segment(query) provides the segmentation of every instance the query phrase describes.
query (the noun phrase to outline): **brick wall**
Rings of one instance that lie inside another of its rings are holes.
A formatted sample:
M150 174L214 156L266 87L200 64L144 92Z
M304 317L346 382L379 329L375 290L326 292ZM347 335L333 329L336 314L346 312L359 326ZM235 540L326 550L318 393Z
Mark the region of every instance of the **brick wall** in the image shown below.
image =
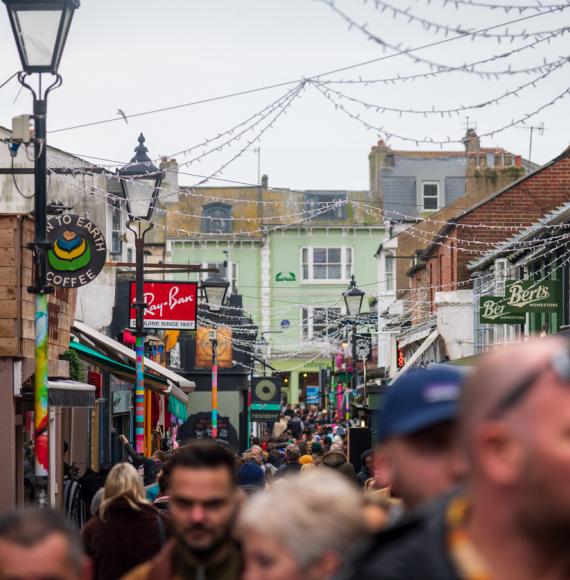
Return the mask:
M447 233L446 239L433 238L440 243L426 261L426 268L416 273L412 282L414 292L418 298L422 295L419 290L419 286L434 287L427 292L431 300L431 294L439 288L444 291L469 288L470 274L466 265L487 250L492 249L493 245L513 236L517 231L473 226L508 225L520 227L527 227L546 214L570 200L570 151L567 151L551 164L535 174L482 203L474 209L455 219L457 226ZM441 263L441 272L439 266L435 268L434 263ZM427 278L423 272L428 272Z

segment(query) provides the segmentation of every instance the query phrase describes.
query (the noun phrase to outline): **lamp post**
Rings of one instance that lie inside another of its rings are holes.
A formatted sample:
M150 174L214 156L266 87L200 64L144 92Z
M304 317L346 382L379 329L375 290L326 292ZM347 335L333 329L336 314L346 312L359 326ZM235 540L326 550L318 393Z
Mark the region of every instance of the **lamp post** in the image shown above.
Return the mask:
M47 162L46 122L47 110L47 98L50 91L62 85L62 77L57 73L74 13L79 6L79 0L4 0L21 61L23 71L18 74L19 82L33 94L35 177L34 215L35 223L35 236L31 247L34 258L34 281L28 291L35 294L35 376L34 395L35 475L42 478L48 475L48 295L54 290L47 282L47 253L49 246L47 239ZM26 81L33 72L39 74L37 91ZM49 74L55 77L45 88L42 83L42 74Z
M229 281L219 276L212 276L204 280L201 285L205 301L209 312L217 314L221 312L229 287ZM217 354L217 336L216 329L212 329L209 336L212 346L212 402L211 419L212 429L211 434L212 438L218 438L218 377Z
M136 297L134 306L136 313L135 347L136 359L135 408L135 448L137 453L144 454L145 450L145 401L144 378L144 344L145 340L144 313L147 306L144 300L144 242L146 234L153 228L152 217L157 200L159 195L163 174L152 162L149 158L144 136L141 132L138 139L139 144L135 149L135 155L128 164L117 171L126 204L128 217L127 227L135 237L136 275Z
M357 287L354 274L352 275L350 285L343 294L347 312L349 319L352 319L352 363L353 369L351 383L352 390L356 389L356 363L357 359L356 346L357 324L357 318L360 313L365 292Z

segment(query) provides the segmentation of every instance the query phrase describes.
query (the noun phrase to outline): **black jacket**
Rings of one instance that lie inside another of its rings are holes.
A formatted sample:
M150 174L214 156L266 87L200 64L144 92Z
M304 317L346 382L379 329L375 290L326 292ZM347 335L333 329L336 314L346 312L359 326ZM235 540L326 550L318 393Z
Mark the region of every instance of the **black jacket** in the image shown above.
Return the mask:
M292 475L299 474L301 470L301 465L297 462L292 463L286 463L281 466L275 473L274 478L276 480Z
M350 580L461 580L447 552L445 513L449 497L422 508L409 516L405 516L399 523L374 537L370 546L357 560L348 578Z

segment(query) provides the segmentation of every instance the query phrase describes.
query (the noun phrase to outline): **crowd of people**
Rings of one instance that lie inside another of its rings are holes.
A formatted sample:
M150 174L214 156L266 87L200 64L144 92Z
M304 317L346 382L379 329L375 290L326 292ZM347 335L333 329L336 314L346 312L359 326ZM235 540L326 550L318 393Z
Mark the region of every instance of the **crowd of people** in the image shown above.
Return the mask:
M570 523L570 346L560 338L543 338L485 354L470 373L444 365L407 372L389 387L379 414L375 445L361 455L356 469L347 456L347 426L341 421L331 421L325 411L287 408L280 419L240 457L217 440L196 440L166 456L156 456L145 470L159 473L157 483L144 478L143 460L134 454L132 463L117 464L107 474L102 491L93 496L91 519L79 531L65 515L48 510L20 510L0 516L0 578L15 580L67 579L136 580L178 579L211 580L570 580L570 553L567 548Z

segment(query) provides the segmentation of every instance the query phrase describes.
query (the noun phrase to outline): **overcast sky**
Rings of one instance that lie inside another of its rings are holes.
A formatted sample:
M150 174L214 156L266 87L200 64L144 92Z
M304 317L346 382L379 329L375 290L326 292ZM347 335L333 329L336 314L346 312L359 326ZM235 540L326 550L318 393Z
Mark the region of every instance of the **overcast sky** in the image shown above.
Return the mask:
M355 28L348 30L347 23L326 4L315 0L83 0L74 20L60 70L65 83L49 97L48 130L116 117L118 122L52 133L48 143L73 153L126 162L131 156L139 131L144 131L151 156L168 155L197 144L240 123L288 91L293 85L124 121L116 114L119 108L130 114L302 78L389 54ZM260 140L262 172L269 175L270 185L295 188L329 189L368 188L368 151L378 138L378 132L370 130L335 107L309 85ZM443 119L368 111L345 100L346 107L370 124L401 135L419 138L427 135L435 139L460 138L465 131L467 114L481 133L491 131L541 107L568 88L568 64L530 88L491 107ZM474 74L451 73L429 80L363 87L341 84L334 88L378 106L421 109L446 108L474 104L498 96L541 75L504 75L498 80L485 80ZM413 22L374 10L373 1L339 0L336 5L375 34L394 44L410 47L445 38ZM445 6L441 0L391 0L392 4L439 23L479 28L520 18L519 12ZM545 124L546 132L535 136L532 161L545 163L568 145L569 99L563 99L531 119L528 124ZM503 53L532 40L499 43L490 39L461 39L415 53L419 56L453 66ZM374 79L425 72L430 69L402 55L321 79ZM511 58L480 66L484 71L527 68L568 55L568 35ZM32 111L30 96L15 80L0 90L0 124L9 127L13 115ZM0 84L20 67L6 13L0 5ZM189 173L209 175L233 157L259 129L229 147L183 169ZM498 145L528 157L529 131L512 129L482 140L485 146ZM250 150L225 168L222 177L253 183L257 180L257 155ZM543 15L509 27L509 31L546 31L570 25L570 9L555 15ZM389 142L394 148L413 149L417 146L394 139ZM182 174L181 183L194 185L198 178ZM439 146L426 145L419 148L435 149ZM445 148L460 149L460 143ZM190 159L179 155L179 163Z

